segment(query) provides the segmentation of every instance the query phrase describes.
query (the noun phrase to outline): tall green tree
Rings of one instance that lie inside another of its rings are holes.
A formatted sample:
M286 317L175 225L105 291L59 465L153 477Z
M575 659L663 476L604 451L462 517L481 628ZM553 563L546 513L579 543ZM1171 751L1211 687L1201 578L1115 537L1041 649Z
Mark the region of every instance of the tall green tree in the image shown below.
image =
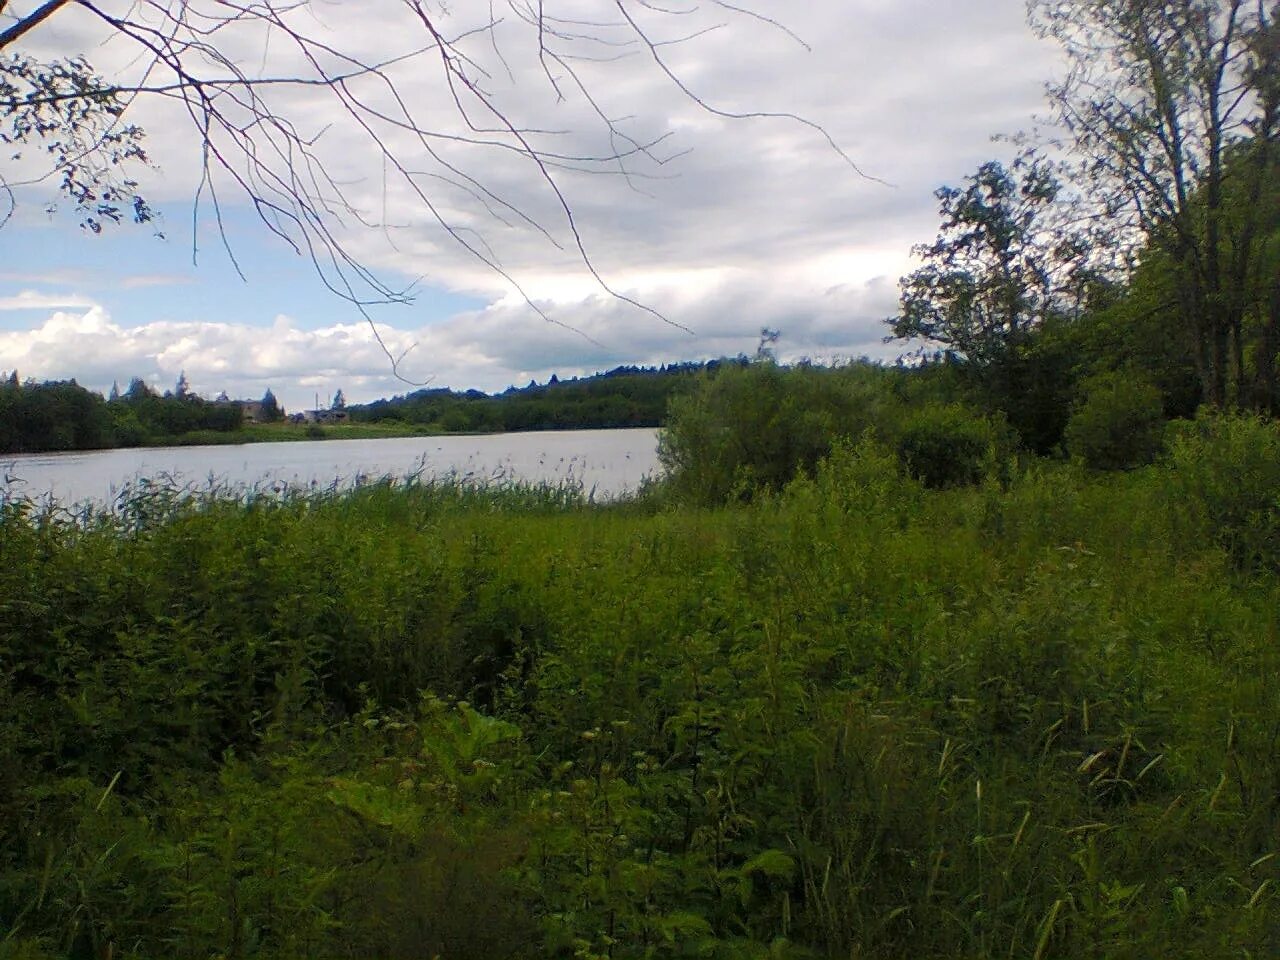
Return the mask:
M284 413L277 400L272 390L268 387L261 401L261 417L264 422L275 422L283 419Z
M1135 242L1168 257L1176 277L1177 318L1193 344L1196 367L1206 401L1220 407L1237 404L1247 395L1245 332L1251 273L1256 267L1261 231L1262 199L1272 168L1268 157L1280 126L1280 46L1276 28L1280 3L1256 0L1030 0L1032 25L1062 46L1070 64L1065 78L1049 87L1052 109L1078 159L1078 174L1105 214L1128 228ZM1231 212L1233 191L1244 203Z
M1084 289L1079 282L1089 247L1082 238L1068 236L1055 229L1053 219L1061 185L1044 159L1027 155L1008 168L996 161L984 162L962 187L945 186L936 191L942 223L936 240L912 249L923 265L900 281L900 314L891 320L894 337L925 340L925 351L936 348L975 367L988 368L1002 362L1025 345L1032 330L1062 305L1063 294Z
M1068 353L1073 341L1059 329L1086 308L1100 286L1094 253L1104 245L1071 221L1075 198L1066 198L1049 160L1027 152L1007 168L995 160L983 164L959 187L946 186L937 191L942 221L937 239L913 250L923 265L900 281L900 313L890 320L895 337L923 341L922 352L941 354L957 365L985 403L1003 410L1023 440L1031 448L1045 453L1056 445L1065 426L1072 360Z

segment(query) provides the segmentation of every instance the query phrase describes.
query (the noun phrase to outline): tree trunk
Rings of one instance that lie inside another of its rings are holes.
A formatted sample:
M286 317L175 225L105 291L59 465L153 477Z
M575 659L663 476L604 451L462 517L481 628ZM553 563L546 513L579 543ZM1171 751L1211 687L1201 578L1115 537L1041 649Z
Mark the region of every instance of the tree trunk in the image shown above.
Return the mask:
M1210 403L1218 409L1227 409L1230 397L1229 389L1230 369L1230 360L1229 332L1215 309L1209 319L1212 341Z
M1255 363L1257 370L1257 394L1255 402L1258 409L1273 416L1280 416L1280 398L1277 394L1276 371L1277 353L1280 349L1280 273L1273 278L1267 305L1260 304L1260 317L1262 324Z

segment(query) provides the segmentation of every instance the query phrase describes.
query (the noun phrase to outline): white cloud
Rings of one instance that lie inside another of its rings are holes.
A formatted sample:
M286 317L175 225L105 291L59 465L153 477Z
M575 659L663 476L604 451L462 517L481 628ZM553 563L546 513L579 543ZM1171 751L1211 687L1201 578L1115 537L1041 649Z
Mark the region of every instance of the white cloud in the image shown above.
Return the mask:
M896 287L888 277L822 289L777 289L772 278L738 274L691 293L678 284L650 292L650 299L685 330L656 320L609 296L597 295L555 305L555 315L576 331L546 323L524 302L507 302L411 331L378 327L389 349L398 354L412 347L402 367L406 377L454 387L496 390L530 381L587 374L626 364L654 364L753 352L762 325L781 330L783 358L892 357L895 350L882 344L882 318L892 311ZM281 314L269 328L229 323L164 321L129 327L118 323L99 305L82 312L57 311L33 330L0 332L0 367L47 379L74 379L99 391L137 376L165 389L184 371L194 391L210 396L224 390L235 397L258 398L269 386L289 409L308 407L341 387L354 403L410 391L415 385L395 379L368 326L359 322L305 330Z
M1055 65L1052 52L1023 25L1024 0L817 0L787 6L781 19L812 47L808 53L783 32L702 6L733 26L663 50L697 95L718 108L796 112L821 124L860 167L894 186L863 179L810 127L780 119L726 120L705 111L669 83L644 56L581 67L608 116L635 117L631 128L641 139L674 132L662 149L681 156L666 165L635 163L641 179L553 170L593 262L608 283L696 333L695 337L608 296L584 268L555 196L528 161L507 151L434 140L431 144L493 194L534 217L560 246L507 212L508 227L489 215L498 202L424 174L389 181L365 134L313 90L263 89L304 135L321 134L315 147L360 213L387 228L362 230L351 217L341 236L362 259L397 280L415 277L492 300L488 310L418 329L413 310L379 312L394 350L416 341L405 370L443 385L495 388L549 374L753 350L760 326L781 328L783 356L893 355L880 341L911 244L931 238L937 221L932 191L1008 148L991 145L989 135L1027 126ZM133 326L128 290L149 284L152 272L143 262L108 301L112 316L82 300L47 302L62 309L33 331L0 335L0 365L102 385L137 373L167 386L183 368L197 390L257 396L269 385L296 407L330 383L354 399L409 389L388 376L388 362L360 323L304 331L283 320L263 331L218 314L218 303L174 301L171 321ZM558 103L529 47L506 46L506 65L496 62L483 36L468 49L492 73L487 85L517 124L572 133L539 136L541 144L574 156L609 148L588 103L572 95ZM190 123L168 105L139 101L129 116L149 131L150 154L161 166L143 182L156 200L191 200L197 167ZM419 40L400 5L373 16L363 4L302 7L311 29L331 31L344 50L384 56ZM69 7L30 37L48 56L85 49L99 68L129 68L133 52L118 40L102 47L92 17ZM407 66L395 75L413 109L443 135L462 129L447 90L430 70ZM550 316L599 342L544 322L503 279L460 249L412 190L424 189L439 212L487 248ZM224 32L235 60L278 76L292 67L286 45ZM596 23L613 4L599 0L561 0L546 7L552 14ZM260 300L274 312L301 317L301 296L263 281ZM385 135L412 167L431 171L421 143L390 128ZM487 15L487 4L459 5L459 15ZM358 87L375 104L387 102L371 85ZM674 18L690 34L694 18Z
M139 275L126 276L117 281L120 288L127 290L141 289L145 288L189 285L193 282L191 277L180 276L169 274L145 274Z
M44 310L56 308L74 308L95 306L91 299L75 294L49 294L31 290L24 290L15 295L0 298L0 311L17 310Z

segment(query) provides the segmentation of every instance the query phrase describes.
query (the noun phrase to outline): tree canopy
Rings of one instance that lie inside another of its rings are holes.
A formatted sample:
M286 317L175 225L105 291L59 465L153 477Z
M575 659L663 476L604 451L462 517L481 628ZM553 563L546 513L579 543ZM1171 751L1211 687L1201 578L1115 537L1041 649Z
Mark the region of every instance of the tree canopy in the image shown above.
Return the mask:
M962 187L945 186L936 191L943 223L934 243L917 246L913 251L924 264L901 281L901 313L892 321L895 337L923 339L981 367L994 364L1019 348L1030 331L1070 293L1080 296L1080 281L1091 247L1083 237L1053 229L1050 219L1062 187L1043 158L1024 156L1008 169L997 161L984 162Z
M1032 0L1032 25L1065 49L1069 71L1047 88L1058 140L1044 144L1045 153L1026 152L1008 169L994 161L983 164L962 186L938 190L942 226L935 242L915 249L923 265L901 281L901 312L891 320L895 337L917 338L978 374L1032 446L1043 450L1057 441L1073 388L1097 375L1125 370L1160 388L1166 414L1190 414L1198 403L1280 412L1276 367L1280 341L1280 51L1279 4L1230 0L1052 2ZM1058 412L1030 431L1017 422L1030 406Z
M1274 346L1258 355L1263 368L1249 372L1246 325L1250 309L1250 285L1265 244L1266 195L1273 196L1276 139L1280 129L1280 3L1257 0L1177 0L1165 3L1125 0L1062 3L1055 0L1033 0L1030 7L1033 25L1060 44L1068 58L1068 73L1048 88L1055 119L1073 155L1078 178L1097 203L1098 213L1126 229L1135 247L1167 258L1174 271L1178 321L1191 341L1205 399L1218 407L1250 400L1252 378L1272 394ZM1265 406L1274 406L1274 397L1256 398Z

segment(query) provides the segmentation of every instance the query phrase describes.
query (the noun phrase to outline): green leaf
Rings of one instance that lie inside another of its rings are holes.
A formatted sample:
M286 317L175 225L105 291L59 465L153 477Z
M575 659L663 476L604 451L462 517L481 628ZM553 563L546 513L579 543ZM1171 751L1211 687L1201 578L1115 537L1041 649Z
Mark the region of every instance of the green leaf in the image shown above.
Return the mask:
M796 867L794 859L789 855L777 849L768 849L749 860L742 868L742 872L747 875L761 874L767 877L790 881L794 875Z

